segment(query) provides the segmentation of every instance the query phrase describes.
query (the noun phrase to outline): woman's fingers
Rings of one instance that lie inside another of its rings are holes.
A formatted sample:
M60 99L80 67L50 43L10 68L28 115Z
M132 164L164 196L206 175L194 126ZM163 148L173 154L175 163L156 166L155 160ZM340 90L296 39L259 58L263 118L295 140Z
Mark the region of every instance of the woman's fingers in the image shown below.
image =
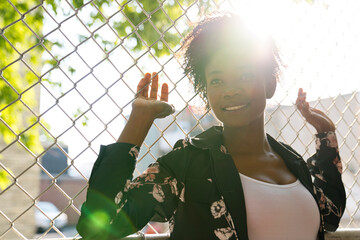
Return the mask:
M306 115L310 114L310 107L308 102L306 102L306 92L304 92L302 88L299 88L298 95L296 102L296 105L299 110L304 117L306 117Z
M297 100L297 102L302 103L306 101L306 92L304 92L302 88L299 88Z
M145 78L142 78L137 86L137 92L136 96L144 97L147 98L148 96L149 89L149 85L151 80L151 75L150 73L146 73L144 77Z
M168 85L165 83L162 85L161 92L160 100L163 101L167 102L168 100Z
M335 130L335 126L331 120L326 114L319 110L315 108L310 107L309 103L306 100L306 92L305 92L300 88L298 93L298 97L296 101L297 108L298 108L301 114L306 120L309 123L319 132L328 131L333 131Z
M298 95L298 96L296 100L296 105L298 109L302 115L306 119L311 115L309 103L307 102L306 101L306 92L304 92L302 88L299 88Z
M162 84L160 98L160 100L157 100L158 84L159 80L158 73L154 72L152 74L148 73L142 78L138 84L137 89L136 100L135 98L132 104L133 110L136 109L136 111L143 111L151 117L156 118L163 118L175 112L175 108L171 105L167 103L169 92L167 83ZM151 87L149 86L151 81ZM150 93L148 92L150 87Z
M150 99L157 99L158 83L158 74L155 72L153 72L152 75L152 81L150 93Z
M149 86L151 79L151 75L150 73L146 73L144 79L145 77L145 83L144 88L142 92L143 94L142 96L146 98L148 97L149 87Z
M144 78L142 78L138 84L137 86L137 90L136 97L141 96L142 98L143 94L144 88L146 84L146 79Z
M150 94L149 98L153 100L157 100L158 84L159 79L158 77L158 73L154 72L153 71L152 76L150 73L146 73L144 77L140 81L137 87L137 96L142 96L140 97L148 98L149 86L151 80L151 85ZM162 84L161 91L160 100L163 101L167 102L168 100L168 86L166 83Z
M298 109L301 110L301 105L304 100L302 97L302 95L303 93L301 88L299 88L298 95L296 101L296 103L295 103Z

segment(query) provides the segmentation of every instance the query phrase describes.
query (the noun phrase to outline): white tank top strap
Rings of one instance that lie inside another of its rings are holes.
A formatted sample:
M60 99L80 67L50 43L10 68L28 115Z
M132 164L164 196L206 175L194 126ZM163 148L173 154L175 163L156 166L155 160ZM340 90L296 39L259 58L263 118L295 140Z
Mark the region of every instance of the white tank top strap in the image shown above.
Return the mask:
M301 183L298 179L293 183L282 185L274 184L260 181L239 173L241 179L244 192L247 216L248 235L250 240L312 240L316 240L318 231L320 224L320 214L315 200L309 192Z

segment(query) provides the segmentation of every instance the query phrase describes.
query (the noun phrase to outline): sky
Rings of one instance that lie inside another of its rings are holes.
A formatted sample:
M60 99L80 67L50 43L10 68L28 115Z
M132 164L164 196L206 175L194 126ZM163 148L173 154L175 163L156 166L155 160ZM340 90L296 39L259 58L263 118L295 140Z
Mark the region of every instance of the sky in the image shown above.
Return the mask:
M221 5L223 10L234 9L246 20L253 23L254 30L260 34L264 31L271 32L280 50L285 67L275 95L269 104L292 105L296 99L298 88L302 87L308 94L308 101L360 91L360 69L358 65L360 61L360 34L358 30L360 21L360 1L354 0L337 1L333 0L316 1L311 5L304 0L299 2L284 0L268 1L264 0L231 1L233 5L225 4ZM69 147L69 161L74 160L74 165L88 177L100 145L113 143L120 133L124 124L124 117L118 116L121 106L124 116L129 115L131 108L129 103L133 97L137 83L143 72L161 71L161 66L158 62L163 63L167 61L168 57L156 60L149 57L144 57L139 61L138 65L125 73L124 82L120 81L112 86L115 81L121 77L120 73L127 69L133 60L121 46L109 56L111 62L107 61L93 68L102 58L102 52L92 40L78 47L77 54L72 54L62 62L62 67L66 69L70 66L77 71L70 77L75 80L79 79L93 69L93 75L89 75L76 85L76 89L72 90L58 101L58 106L49 109L63 93L73 88L74 84L60 70L53 70L47 77L53 81L61 83L62 88L52 87L44 83L47 89L41 88L40 112L46 112L42 119L48 123L51 133L55 136L59 136L59 141ZM177 84L175 90L173 83L181 79L183 75L181 67L176 60L171 60L164 68L160 75L161 81L167 82L172 90L169 97L169 102L175 105L176 110L182 109L186 104L182 99L189 100L192 94L186 79ZM87 32L80 22L73 18L61 25L61 31L66 34L67 39L57 30L49 38L64 43L63 49L54 48L53 53L64 56L73 49L71 42L76 45L78 34ZM86 125L81 124L84 119L75 123L75 127L69 128L73 123L68 116L72 116L79 111L86 111L90 105L92 110L86 113ZM101 31L102 36L110 41L116 41L116 35L108 28L104 27ZM48 17L44 25L44 32L50 31L57 25ZM189 13L190 18L196 20L196 12L193 8ZM267 26L260 25L258 20L266 18ZM89 12L85 10L78 15L84 19ZM43 72L47 72L48 66L44 66ZM126 47L132 47L130 41ZM44 59L50 57L45 54Z
M298 88L301 87L308 92L309 101L338 95L340 93L349 93L360 89L360 82L358 79L360 68L356 66L360 59L360 46L358 43L360 39L360 35L358 30L358 23L360 23L360 18L357 13L360 8L360 2L355 0L339 1L315 1L314 5L310 5L304 1L300 3L294 3L294 1L266 1L254 0L237 7L252 19L256 19L259 15L269 19L267 29L272 32L281 51L286 66L281 83L283 89L279 88L274 99L277 102L282 101L283 104L292 104L295 98ZM291 98L283 100L284 91L285 88ZM262 8L258 8L259 4L264 6ZM248 11L246 7L250 9L258 9Z

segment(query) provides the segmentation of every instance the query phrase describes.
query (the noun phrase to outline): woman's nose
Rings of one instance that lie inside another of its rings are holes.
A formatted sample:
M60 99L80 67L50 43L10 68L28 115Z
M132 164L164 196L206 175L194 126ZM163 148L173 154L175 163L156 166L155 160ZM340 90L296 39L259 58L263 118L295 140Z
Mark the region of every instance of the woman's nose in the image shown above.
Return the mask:
M239 88L231 87L233 88L230 88L226 89L223 93L223 98L225 99L229 99L235 97L239 95L241 95L241 94L243 90Z

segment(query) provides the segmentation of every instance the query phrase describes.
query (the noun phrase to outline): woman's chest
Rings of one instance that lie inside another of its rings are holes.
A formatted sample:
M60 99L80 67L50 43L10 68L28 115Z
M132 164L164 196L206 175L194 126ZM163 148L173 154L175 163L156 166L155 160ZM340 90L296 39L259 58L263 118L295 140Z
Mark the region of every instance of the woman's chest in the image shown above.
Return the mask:
M257 180L269 183L281 185L288 184L295 182L297 178L287 167L283 159L279 157L262 158L250 157L236 156L232 156L233 160L238 172Z

